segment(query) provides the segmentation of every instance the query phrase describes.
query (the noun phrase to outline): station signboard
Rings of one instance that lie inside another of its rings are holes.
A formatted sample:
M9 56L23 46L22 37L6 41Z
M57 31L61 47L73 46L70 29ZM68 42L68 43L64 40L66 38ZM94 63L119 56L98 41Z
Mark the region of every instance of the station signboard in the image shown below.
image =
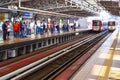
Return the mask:
M29 12L25 12L23 15L23 18L33 18L33 13Z

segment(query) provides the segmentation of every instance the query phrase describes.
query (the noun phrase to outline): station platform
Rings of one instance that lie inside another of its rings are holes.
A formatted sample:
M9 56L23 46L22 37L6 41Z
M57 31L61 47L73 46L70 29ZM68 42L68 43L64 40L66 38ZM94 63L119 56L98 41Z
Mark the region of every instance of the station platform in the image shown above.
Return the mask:
M32 38L29 34L29 36L25 38L15 38L13 37L13 33L12 31L9 39L10 40L7 40L3 41L2 37L2 33L0 33L1 37L0 35L0 46L4 45L17 43L27 41L39 39L50 37L62 35L69 34L77 32L91 30L89 29L82 29L75 31L63 32L59 33L55 33L51 34L52 33L46 33L43 35L35 35L35 37L33 36Z
M14 35L10 36L10 39L8 40L3 41L2 38L2 37L1 35L0 42L0 61L7 60L7 59L16 57L22 55L37 51L37 50L53 45L58 44L69 41L70 40L76 39L83 35L84 34L85 34L89 33L90 29L79 29L81 30L73 31L65 32L50 34L52 33L46 33L43 35L30 35L26 38L16 38L16 39L12 36Z
M70 80L120 80L120 30L116 29L112 34L102 45L83 65L78 71L77 69L77 72L72 76Z

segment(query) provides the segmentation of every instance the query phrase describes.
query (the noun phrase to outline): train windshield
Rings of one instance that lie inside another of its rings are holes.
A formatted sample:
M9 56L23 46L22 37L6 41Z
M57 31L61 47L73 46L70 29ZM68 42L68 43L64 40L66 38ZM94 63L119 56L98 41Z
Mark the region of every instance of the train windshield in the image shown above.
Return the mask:
M100 21L98 20L94 20L93 22L93 26L99 26L100 25Z
M113 21L114 22L109 22L109 26L115 26L115 22Z

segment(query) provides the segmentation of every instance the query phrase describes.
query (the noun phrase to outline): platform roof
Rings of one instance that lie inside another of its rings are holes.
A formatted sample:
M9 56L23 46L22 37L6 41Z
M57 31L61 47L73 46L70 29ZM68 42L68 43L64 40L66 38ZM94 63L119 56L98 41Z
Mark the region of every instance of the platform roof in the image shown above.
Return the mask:
M24 7L34 9L46 11L51 12L53 12L65 14L77 16L88 16L99 15L100 11L103 9L108 11L112 14L115 15L119 15L119 9L120 11L119 2L120 4L119 0L20 0L21 2L21 6ZM10 5L14 5L18 7L18 4L19 0L0 0L0 7L7 8L9 4ZM30 10L33 11L35 10ZM27 9L26 11L28 11Z
M99 1L97 2L103 6L105 10L109 11L112 15L120 16L120 11L119 13L120 9L120 0L97 0Z

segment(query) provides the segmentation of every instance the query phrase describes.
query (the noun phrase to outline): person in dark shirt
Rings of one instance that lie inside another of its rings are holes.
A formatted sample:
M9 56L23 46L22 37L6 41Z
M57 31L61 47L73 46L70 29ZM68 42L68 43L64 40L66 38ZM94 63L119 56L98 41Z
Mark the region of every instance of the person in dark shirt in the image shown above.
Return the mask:
M7 35L7 31L8 27L7 26L9 22L7 21L5 21L2 26L3 36L3 40L6 40Z

